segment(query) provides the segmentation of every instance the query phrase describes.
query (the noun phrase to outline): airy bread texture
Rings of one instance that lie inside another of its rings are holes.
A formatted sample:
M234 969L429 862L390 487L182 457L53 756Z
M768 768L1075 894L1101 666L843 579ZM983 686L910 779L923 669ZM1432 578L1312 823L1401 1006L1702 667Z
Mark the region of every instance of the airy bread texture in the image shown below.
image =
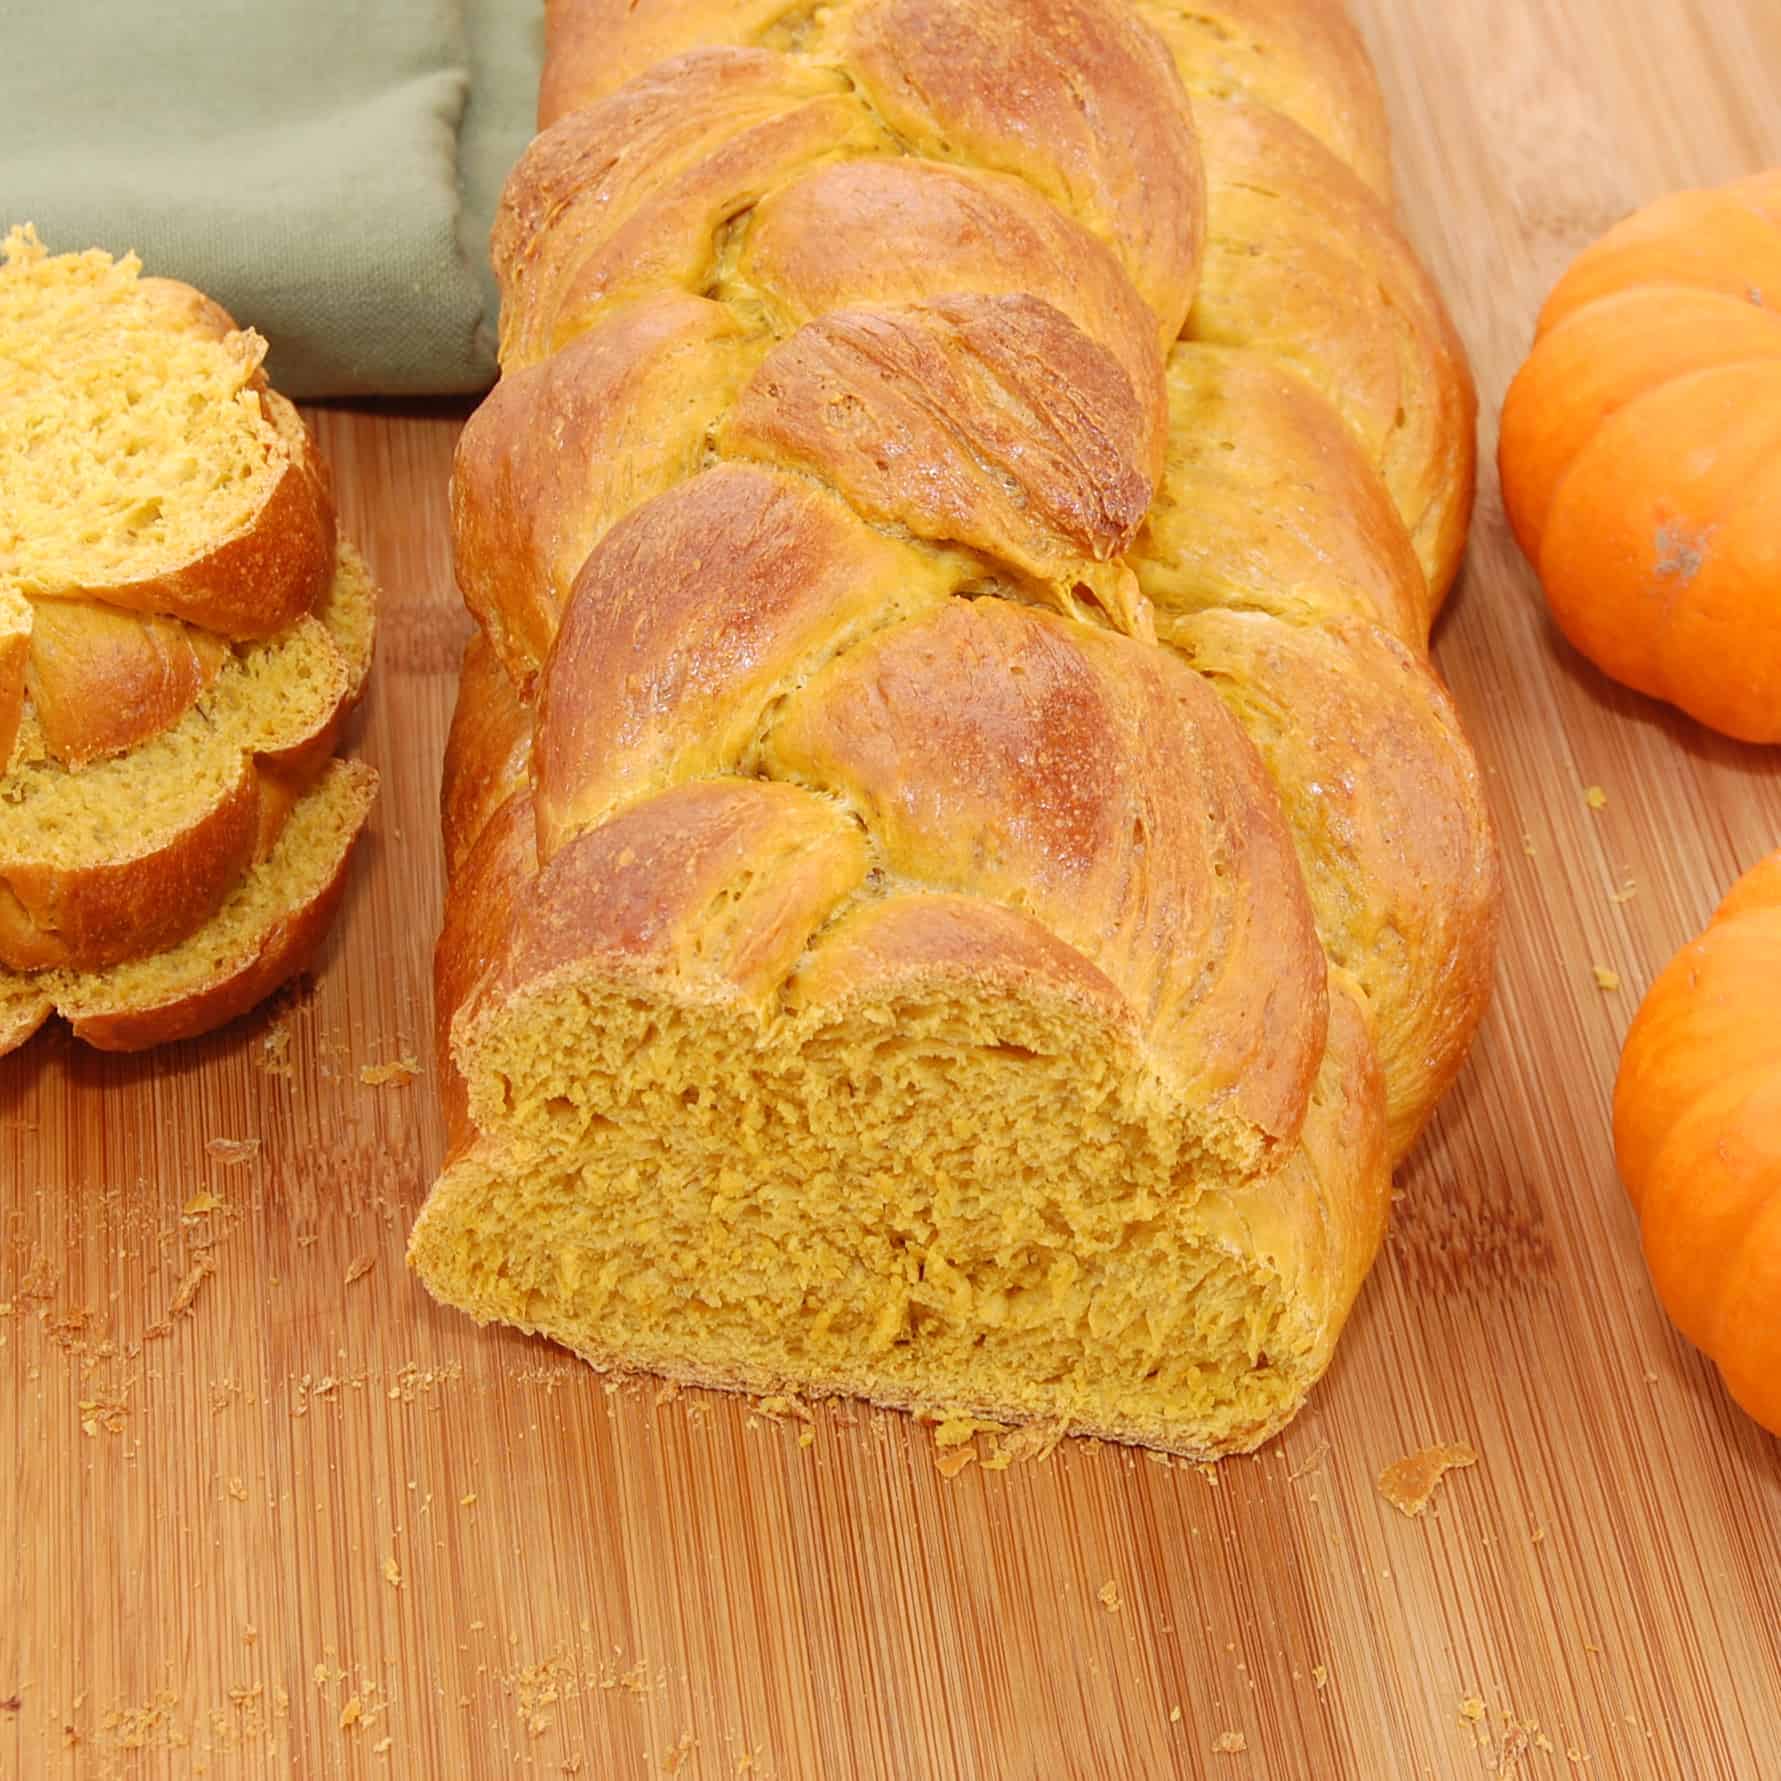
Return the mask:
M242 876L213 917L174 947L96 972L53 970L27 974L0 971L0 1054L21 1043L54 1012L68 1019L77 1037L103 1050L132 1050L208 1032L251 1008L307 965L328 931L344 890L348 858L376 796L377 774L363 763L331 759L306 791L296 798L271 850Z
M292 864L283 830L324 768L370 668L376 595L361 558L337 533L325 473L304 423L259 374L265 345L199 292L97 251L51 257L26 225L6 237L0 276L0 956L0 1052L19 1042L57 1005L96 1043L126 1044L182 1035L207 1011L227 1020L241 994L320 935L322 890L296 881L284 908L263 873L274 859ZM182 947L248 944L250 953L194 964ZM323 803L344 810L359 800L335 788ZM260 886L246 916L239 906L246 885Z
M0 783L0 965L23 971L51 965L91 971L168 945L207 921L250 863L271 848L283 806L265 795L269 773L303 781L325 761L369 671L375 627L375 595L361 557L342 540L334 579L318 607L270 640L220 648L224 659L208 686L171 726L136 747L77 768L66 767L46 748L36 711L28 708L12 766Z
M0 581L32 599L88 596L118 607L174 615L230 637L270 636L308 610L326 583L334 551L334 521L323 469L307 430L288 403L267 388L260 371L266 344L189 286L140 277L134 255L116 261L100 250L51 256L28 225L13 229L0 246L0 488Z
M1195 8L1121 0L554 1L537 139L511 176L493 240L503 291L503 380L461 440L452 491L459 577L483 633L467 655L443 793L450 885L435 978L451 1150L411 1236L411 1262L441 1299L558 1339L597 1364L754 1391L835 1391L1217 1455L1255 1446L1290 1418L1323 1370L1383 1233L1391 1173L1460 1063L1489 991L1497 864L1476 766L1427 654L1428 628L1459 561L1471 496L1474 396L1443 306L1392 223L1379 99L1351 29L1329 0L1241 0Z

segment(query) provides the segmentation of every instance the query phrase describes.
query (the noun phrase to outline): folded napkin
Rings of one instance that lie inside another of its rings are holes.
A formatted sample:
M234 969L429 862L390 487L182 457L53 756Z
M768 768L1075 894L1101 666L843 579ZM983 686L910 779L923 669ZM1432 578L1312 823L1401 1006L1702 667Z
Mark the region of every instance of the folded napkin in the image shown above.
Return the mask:
M142 0L99 7L58 0L0 0L0 227L31 220L52 252L95 246L139 253L146 271L189 280L269 340L268 376L292 396L473 391L493 379L496 296L487 264L487 236L502 180L532 134L542 35L542 0Z

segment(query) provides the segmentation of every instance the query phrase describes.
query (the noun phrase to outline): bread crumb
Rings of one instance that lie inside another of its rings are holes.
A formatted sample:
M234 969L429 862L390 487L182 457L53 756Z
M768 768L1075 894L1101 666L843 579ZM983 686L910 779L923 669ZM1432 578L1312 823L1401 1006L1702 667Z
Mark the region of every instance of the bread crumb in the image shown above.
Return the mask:
M799 1431L797 1439L800 1448L808 1449L814 1446L816 1438L813 1428L804 1428Z
M1116 1582L1110 1579L1101 1586L1097 1594L1098 1598L1109 1613L1119 1612L1123 1605Z
M1522 847L1525 855L1530 858L1536 857L1536 851L1535 844L1530 834L1524 833L1522 837Z
M227 1492L231 1499L240 1502L246 1502L249 1495L245 1480L238 1476L231 1476L227 1482Z
M794 1396L779 1394L760 1399L755 1406L758 1412L771 1420L780 1421L789 1418L808 1423L813 1422L814 1414L808 1405Z
M1637 886L1633 879L1629 877L1621 888L1609 893L1609 901L1617 905L1623 905L1630 902L1637 894Z
M993 1438L992 1452L983 1462L984 1470L1001 1471L1016 1463L1039 1462L1048 1459L1068 1434L1068 1422L1060 1417L1054 1421L1030 1423L1007 1431Z
M1493 1740L1485 1703L1481 1697L1475 1694L1461 1700L1457 1708L1458 1722L1472 1734L1475 1746L1480 1749L1487 1749L1491 1747Z
M1246 1736L1240 1731L1227 1730L1219 1734L1212 1744L1213 1753L1231 1755L1243 1753L1248 1748Z
M1329 1679L1329 1673L1327 1667L1322 1664L1315 1664L1312 1669L1312 1676L1316 1689L1320 1691L1326 1689Z
M947 1449L935 1449L935 1466L940 1475L947 1480L954 1479L978 1459L973 1447L966 1446Z
M386 1581L393 1587L398 1588L402 1587L403 1577L400 1565L397 1558L393 1554L384 1561L383 1574Z
M270 1075L289 1078L295 1072L290 1053L292 1035L289 1025L290 1011L287 1007L278 1017L263 1037L255 1061L260 1069Z
M363 1703L361 1697L355 1693L343 1705L338 1720L339 1729L345 1730L359 1723L363 1715Z
M378 1755L386 1755L393 1745L393 1737L387 1734L372 1747L372 1753Z
M361 1084L374 1087L387 1086L405 1087L420 1075L420 1066L413 1054L404 1054L400 1058L382 1063L364 1065L358 1072Z
M1612 969L1598 963L1591 966L1596 986L1604 992L1615 992L1621 988L1621 980L1618 973Z
M214 1259L209 1251L201 1251L177 1285L169 1309L169 1319L178 1317L190 1311L205 1280L217 1270Z
M1584 789L1583 798L1586 805L1593 811L1600 811L1608 805L1608 796L1601 786L1592 784Z
M186 1201L182 1209L182 1215L189 1217L194 1217L226 1209L227 1202L205 1188Z
M1181 1723L1182 1715L1182 1710L1179 1705L1175 1705L1170 1709L1169 1719L1171 1724Z
M1295 1482L1318 1468L1331 1450L1331 1443L1325 1440L1308 1457L1297 1465L1289 1469L1287 1476L1289 1482Z
M1005 1432L1004 1425L967 1416L949 1416L939 1420L934 1429L935 1444L942 1448L951 1448L971 1442L979 1431L993 1435Z
M354 1259L348 1266L344 1275L344 1285L350 1285L363 1278L373 1270L376 1257L370 1254L364 1254Z
M476 1505L478 1498L476 1491L468 1491L459 1498L460 1506L469 1507Z
M225 1166L234 1166L252 1161L262 1148L262 1140L257 1137L240 1138L212 1137L205 1141L205 1150Z
M1474 1466L1479 1457L1470 1445L1462 1442L1431 1445L1392 1463L1378 1477L1378 1489L1389 1503L1407 1517L1418 1517L1424 1513L1435 1490L1448 1470Z
M178 1704L179 1697L170 1690L162 1689L145 1706L111 1710L99 1723L118 1749L129 1751L143 1750L151 1746L164 1747L173 1741L169 1728L170 1711Z
M696 1733L689 1729L682 1736L675 1746L667 1752L662 1761L661 1767L663 1774L678 1775L697 1745Z
M80 1425L84 1434L91 1439L101 1431L115 1435L122 1434L127 1426L128 1406L123 1397L115 1395L79 1400L77 1407L81 1417Z

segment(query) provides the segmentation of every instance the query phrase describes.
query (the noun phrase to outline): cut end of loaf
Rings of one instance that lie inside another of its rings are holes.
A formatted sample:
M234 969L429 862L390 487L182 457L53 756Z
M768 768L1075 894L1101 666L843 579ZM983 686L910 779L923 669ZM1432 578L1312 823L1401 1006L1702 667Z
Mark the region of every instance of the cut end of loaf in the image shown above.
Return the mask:
M1379 1226L1337 1205L1301 1152L1259 1179L1220 1160L1213 1128L1183 1109L1151 1071L1115 996L1032 969L996 969L993 944L970 971L885 972L881 956L857 989L812 967L766 1007L688 991L612 964L561 968L516 996L472 1003L456 1032L480 1135L441 1177L416 1224L409 1258L434 1295L473 1314L550 1336L602 1367L652 1370L697 1383L754 1391L839 1392L1014 1421L1059 1420L1075 1430L1207 1457L1251 1448L1288 1421L1324 1367L1359 1275L1323 1247L1338 1227L1370 1258ZM1383 1206L1383 1155L1346 1151L1370 1172L1365 1194Z

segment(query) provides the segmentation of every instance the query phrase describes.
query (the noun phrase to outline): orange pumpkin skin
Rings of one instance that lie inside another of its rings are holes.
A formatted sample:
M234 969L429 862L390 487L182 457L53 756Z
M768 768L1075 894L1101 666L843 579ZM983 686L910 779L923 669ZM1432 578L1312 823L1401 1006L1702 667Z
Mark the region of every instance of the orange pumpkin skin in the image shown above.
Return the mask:
M1781 312L1781 168L1718 190L1674 194L1627 219L1578 256L1541 311L1533 350L1510 386L1503 408L1498 460L1506 512L1519 543L1540 576L1554 618L1576 647L1613 679L1675 704L1706 724L1746 741L1781 742Z
M1780 851L1743 876L1704 932L1671 961L1644 999L1626 1040L1614 1096L1614 1137L1620 1173L1640 1217L1645 1255L1660 1299L1677 1327L1716 1362L1733 1397L1762 1426L1781 1435L1781 858Z

